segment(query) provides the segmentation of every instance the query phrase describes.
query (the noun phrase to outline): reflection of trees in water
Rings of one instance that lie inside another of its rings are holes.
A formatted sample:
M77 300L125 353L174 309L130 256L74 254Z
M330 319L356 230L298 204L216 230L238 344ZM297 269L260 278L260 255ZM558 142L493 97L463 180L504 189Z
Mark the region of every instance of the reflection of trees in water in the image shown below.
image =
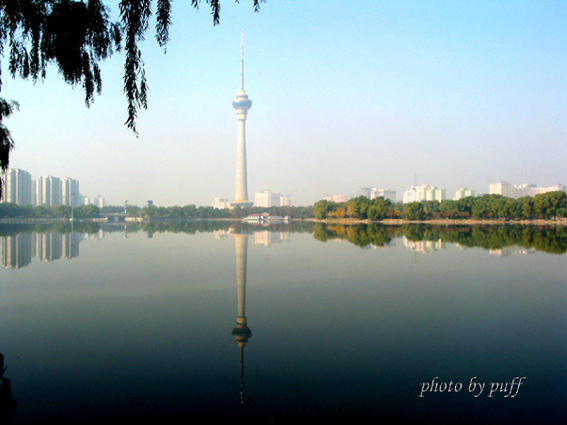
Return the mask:
M381 246L390 242L393 238L403 236L412 241L439 241L457 243L466 247L478 247L489 250L498 249L515 245L529 249L558 254L564 254L567 250L567 229L562 226L523 226L519 225L499 226L434 226L422 224L395 226L367 225L346 226L342 225L329 225L318 223L313 230L314 236L317 240L324 242L333 239L344 239L358 246L363 247L371 244Z
M167 232L192 234L213 232L220 230L229 230L244 231L252 233L257 230L267 230L276 232L285 231L294 233L301 232L312 232L315 223L302 221L287 223L276 223L257 225L237 221L217 220L179 220L177 221L160 221L140 223L132 222L122 222L114 224L82 221L68 222L5 223L0 225L0 237L13 236L22 233L43 233L54 232L60 234L65 234L74 232L91 234L95 234L101 230L106 233L123 232L134 233L142 231L149 234Z
M11 384L9 379L4 377L4 373L7 367L4 364L4 355L0 352L0 424L7 424L11 422L14 413L16 408L16 401L13 397L11 391Z
M207 233L222 230L226 231L252 233L258 230L267 230L275 232L286 231L293 233L302 232L311 232L313 228L314 224L309 222L274 223L267 225L256 225L239 221L207 220L201 220L191 221L181 221L154 222L144 223L140 228L145 232L149 234L164 232L195 234L200 233ZM102 230L106 230L105 225Z
M337 225L326 225L318 222L313 229L314 237L318 240L323 242L334 239L344 239L360 247L364 247L369 245L382 246L388 245L395 236L395 228L391 226L385 226L370 224L361 224L353 226Z
M47 233L52 232L60 234L66 234L76 232L80 233L95 234L101 229L99 223L91 222L75 221L77 222L47 222L25 223L4 223L0 225L0 237L4 237L13 236L22 233L30 234L33 233Z

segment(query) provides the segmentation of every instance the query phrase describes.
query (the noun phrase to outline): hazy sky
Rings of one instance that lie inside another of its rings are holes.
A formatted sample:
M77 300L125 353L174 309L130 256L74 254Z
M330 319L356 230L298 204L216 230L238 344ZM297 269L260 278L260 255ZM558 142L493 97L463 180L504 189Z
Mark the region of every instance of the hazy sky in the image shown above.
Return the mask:
M41 175L77 178L84 196L102 195L109 204L143 204L150 199L157 205L210 205L217 195L234 199L236 159L237 119L231 104L240 86L240 31L245 31L245 88L253 103L247 122L248 188L251 201L255 192L268 189L291 195L294 205L311 205L326 194L356 195L361 186L396 189L398 201L407 186L427 183L447 189L450 199L460 186L487 193L489 184L503 180L516 184L529 183L545 186L567 182L567 1L501 1L419 1L269 0L254 14L251 0L222 1L221 23L215 27L205 2L197 12L185 1L174 1L170 44L165 55L155 42L153 28L148 34L142 51L150 86L149 109L139 114L139 138L125 127L126 101L122 91L123 54L117 54L103 65L103 92L89 109L85 107L83 88L65 85L53 66L43 83L10 79L4 60L2 97L19 101L21 108L6 122L16 142L9 166L29 171L34 179ZM112 14L117 17L117 1L109 1Z

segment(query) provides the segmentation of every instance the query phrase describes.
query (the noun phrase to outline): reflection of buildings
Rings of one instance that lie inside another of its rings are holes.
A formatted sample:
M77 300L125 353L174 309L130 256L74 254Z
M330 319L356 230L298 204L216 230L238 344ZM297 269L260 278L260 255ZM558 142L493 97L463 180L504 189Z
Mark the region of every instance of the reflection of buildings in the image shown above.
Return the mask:
M69 233L62 235L62 251L64 259L69 259L74 258L79 256L79 244L81 240L81 233L72 232L74 233Z
M490 249L489 252L490 255L494 255L502 257L513 255L527 255L536 253L536 249L531 249L525 248L518 246L510 246L497 249Z
M32 235L20 233L14 236L4 237L1 239L2 247L2 267L7 268L20 268L25 267L31 263L32 255Z
M51 261L56 260L61 258L62 246L62 235L56 233L50 232L52 233L42 233L36 234L36 250L37 258L42 261Z
M51 261L61 259L71 259L79 256L79 244L83 238L83 234L75 232L64 234L52 232L47 233L36 233L28 234L22 233L12 236L1 238L2 254L2 267L7 268L21 268L30 265L33 257L37 257L40 261Z
M247 266L247 257L248 239L249 235L243 234L232 234L235 238L236 258L237 287L238 303L238 315L236 321L236 325L232 332L240 350L240 367L241 387L240 392L242 405L244 402L243 394L244 370L244 348L252 334L250 329L247 324L247 319L245 313L246 280Z
M216 230L212 232L214 233L213 234L215 238L215 239L219 240L221 239L229 236L229 232L225 230Z
M403 236L403 243L405 247L409 250L417 252L427 253L431 253L438 250L446 248L446 244L440 239L436 241L425 240L415 241L410 240Z
M262 231L258 231L254 232L254 241L255 245L260 245L269 246L272 244L278 244L281 242L290 240L290 232L274 232L267 230Z

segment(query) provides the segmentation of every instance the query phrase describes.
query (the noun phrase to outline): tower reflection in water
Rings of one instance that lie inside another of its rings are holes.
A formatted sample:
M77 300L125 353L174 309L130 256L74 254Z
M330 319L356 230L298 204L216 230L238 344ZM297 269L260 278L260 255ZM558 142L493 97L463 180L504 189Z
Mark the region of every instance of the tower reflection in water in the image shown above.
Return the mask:
M248 241L249 235L241 233L232 233L235 239L236 257L237 286L238 304L238 315L236 321L236 325L231 333L234 336L240 351L240 376L241 380L240 393L240 398L241 404L244 404L244 350L245 346L252 334L250 329L247 324L247 319L245 313L246 274L247 268L247 257Z

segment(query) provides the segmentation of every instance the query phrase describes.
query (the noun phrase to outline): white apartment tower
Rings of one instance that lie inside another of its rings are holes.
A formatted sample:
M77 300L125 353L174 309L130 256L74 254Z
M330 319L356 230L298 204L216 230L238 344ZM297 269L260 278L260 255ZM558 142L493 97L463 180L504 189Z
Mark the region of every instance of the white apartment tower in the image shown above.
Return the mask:
M82 204L82 198L79 192L79 181L75 179L69 178L64 178L62 181L62 204L64 205L76 207Z
M476 190L472 190L465 188L461 188L455 191L455 193L454 200L458 200L462 199L466 197L476 197Z
M4 173L3 184L3 190L2 201L19 205L32 205L32 180L29 172L19 169L9 169Z
M407 189L403 194L403 203L418 202L424 201L435 200L441 202L446 199L446 189L441 189L435 186L427 184L420 186L414 186Z
M40 206L41 205L57 206L62 204L61 193L62 195L61 185L61 181L59 178L51 176L42 176L37 178L36 189L36 205Z

